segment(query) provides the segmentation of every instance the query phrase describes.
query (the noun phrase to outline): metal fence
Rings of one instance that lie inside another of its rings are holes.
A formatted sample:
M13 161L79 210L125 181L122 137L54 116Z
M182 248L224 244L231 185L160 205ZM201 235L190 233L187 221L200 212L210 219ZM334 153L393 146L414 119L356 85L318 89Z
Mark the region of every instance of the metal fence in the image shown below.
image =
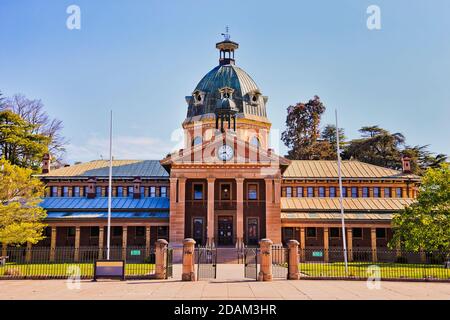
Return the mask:
M280 245L272 245L272 270L273 278L276 278L287 279L288 274L289 250L289 249L284 247Z
M308 248L309 249L299 249L300 264L299 265L300 276L303 278L316 279L314 278L345 279L349 278L354 279L398 279L433 280L450 281L450 273L449 252L415 252L399 250L385 250L379 249L375 250L360 248L347 251L348 263L348 268L346 271L344 260L344 253L343 249Z
M93 278L94 272L94 261L100 259L106 259L107 253L105 248L101 250L97 247L81 247L77 249L73 247L58 247L54 249L46 247L32 247L31 249L20 247L8 247L5 262L0 265L0 279L51 279L66 278L70 276L78 276L82 279L89 279ZM125 275L127 279L153 278L155 271L155 252L154 247L149 248L136 246L138 247L110 247L110 259L124 259L126 264Z

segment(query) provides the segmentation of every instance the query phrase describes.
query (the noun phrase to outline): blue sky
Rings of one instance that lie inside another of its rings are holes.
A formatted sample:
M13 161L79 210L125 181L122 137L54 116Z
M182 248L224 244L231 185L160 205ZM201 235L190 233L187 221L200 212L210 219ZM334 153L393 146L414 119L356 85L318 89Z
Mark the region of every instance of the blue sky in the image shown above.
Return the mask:
M85 161L107 156L108 110L113 109L115 117L115 156L119 158L161 158L177 144L171 140L174 130L180 128L187 109L184 97L191 93L204 74L217 65L218 55L215 46L225 25L229 25L232 39L240 43L240 48L236 53L237 64L251 75L265 95L269 95L268 114L275 129L284 130L286 106L319 95L328 108L322 124L334 122L334 109L339 108L340 123L349 138L356 138L360 126L377 124L389 130L406 134L408 144L431 144L432 151L450 154L450 2L446 0L422 1L363 1L271 1L243 0L213 1L209 0L151 1L100 1L0 0L0 89L6 96L21 92L30 98L41 99L50 115L64 121L64 134L69 140L67 161ZM81 30L66 29L66 7L76 3L81 9ZM381 30L368 31L366 9L373 3L381 8Z

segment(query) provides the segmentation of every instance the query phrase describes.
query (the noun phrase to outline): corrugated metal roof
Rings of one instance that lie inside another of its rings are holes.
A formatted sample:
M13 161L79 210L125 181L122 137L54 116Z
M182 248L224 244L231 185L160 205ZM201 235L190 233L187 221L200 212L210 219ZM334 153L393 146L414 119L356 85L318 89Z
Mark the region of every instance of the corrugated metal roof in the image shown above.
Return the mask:
M108 197L102 197L91 199L83 197L46 197L40 204L40 206L47 210L65 210L104 209L108 208ZM139 199L135 199L123 197L112 197L112 210L145 209L169 209L169 199L161 197L148 197Z
M363 211L396 211L400 210L414 202L414 199L404 198L343 198L344 210ZM283 197L281 200L281 209L285 211L293 211L297 210L312 211L324 211L328 210L333 211L339 211L340 207L339 198L287 198Z
M71 212L58 211L54 212L48 212L47 219L106 219L108 215L107 212L90 212L86 211L82 212ZM111 219L126 218L134 219L151 218L160 218L164 219L169 218L169 212L165 212L161 211L162 212L111 212Z
M313 178L337 179L338 177L337 161L319 160L294 160L283 174L283 178L292 179ZM390 179L419 179L420 177L410 174L404 174L400 171L395 170L353 160L349 160L345 161L342 161L342 178L354 178L375 179L379 178Z
M113 160L113 177L143 177L168 178L169 176L167 172L160 164L159 160ZM53 170L49 174L39 175L46 178L53 177L109 177L109 161L105 160L95 160L93 161Z
M341 221L341 213L320 213L290 212L282 212L281 217L283 219L313 220L336 220ZM388 213L380 214L382 213L344 213L345 220L392 220L392 214Z

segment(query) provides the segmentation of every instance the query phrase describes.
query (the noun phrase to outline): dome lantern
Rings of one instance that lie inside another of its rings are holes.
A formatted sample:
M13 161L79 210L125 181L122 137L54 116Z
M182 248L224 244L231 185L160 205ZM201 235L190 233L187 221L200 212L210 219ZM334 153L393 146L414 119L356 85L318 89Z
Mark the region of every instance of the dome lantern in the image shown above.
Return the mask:
M217 43L216 42L216 47L219 51L219 65L234 65L235 63L234 55L234 51L238 49L239 48L239 44L230 40L230 36L228 27L226 27L226 33L221 33L224 37L224 41Z

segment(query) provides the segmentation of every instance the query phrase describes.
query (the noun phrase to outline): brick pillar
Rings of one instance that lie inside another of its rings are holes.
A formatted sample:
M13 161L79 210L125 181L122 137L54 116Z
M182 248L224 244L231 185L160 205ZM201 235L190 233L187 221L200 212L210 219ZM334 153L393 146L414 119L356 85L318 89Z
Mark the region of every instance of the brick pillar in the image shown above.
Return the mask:
M191 238L188 238L184 240L183 245L183 255L182 262L183 260L182 271L182 281L196 281L195 270L195 240Z
M347 242L348 260L349 262L353 261L353 229L351 228L346 228L347 232Z
M125 260L126 260L127 252L127 226L123 226L122 229L122 259Z
M372 258L372 262L377 262L377 247L376 232L376 228L371 228L371 244Z
M324 255L324 262L328 263L329 261L329 229L328 227L324 227L323 230Z
M300 260L301 262L305 262L306 241L305 232L305 227L301 227L300 230Z
M2 254L0 255L4 256L7 256L7 245L6 243L2 243Z
M270 179L265 179L266 201L266 238L270 238L274 243L278 244L282 244L281 237L281 217L280 196L281 192L280 179Z
M51 263L52 262L55 261L56 245L57 230L56 226L52 226L51 229L51 242L50 251L50 255L49 259Z
M299 246L299 242L296 240L290 240L288 244L289 251L288 272L288 280L299 280L300 278L299 265L299 254L298 250Z
M75 246L74 257L74 261L79 261L80 241L80 228L81 227L77 226L75 228Z
M244 202L243 204L244 187L243 189L244 178L235 178L237 187L236 189L237 191L237 198L236 227L237 225L236 235L237 237L236 246L239 247L243 244L244 232L244 212L243 208Z
M27 245L26 252L25 260L28 264L31 260L32 256L32 244L31 242L27 242Z
M214 196L215 178L208 178L207 181L207 241L209 245L213 245L214 243L214 232L215 228L214 223Z
M151 226L147 224L146 229L145 241L146 245L146 257L148 257L150 256L151 242L150 243L151 237L151 233L150 235L151 230Z
M259 244L260 244L260 257L261 255L260 271L258 275L258 281L272 281L273 277L272 270L272 246L273 242L269 239L262 239Z
M167 265L167 249L168 243L166 240L162 239L158 239L155 245L155 273L156 279L165 279L166 277Z
M174 245L181 245L184 239L185 223L185 188L186 178L181 177L179 178L170 178L170 203L169 234L169 242Z
M99 247L98 258L99 260L103 259L104 241L104 226L99 226Z

